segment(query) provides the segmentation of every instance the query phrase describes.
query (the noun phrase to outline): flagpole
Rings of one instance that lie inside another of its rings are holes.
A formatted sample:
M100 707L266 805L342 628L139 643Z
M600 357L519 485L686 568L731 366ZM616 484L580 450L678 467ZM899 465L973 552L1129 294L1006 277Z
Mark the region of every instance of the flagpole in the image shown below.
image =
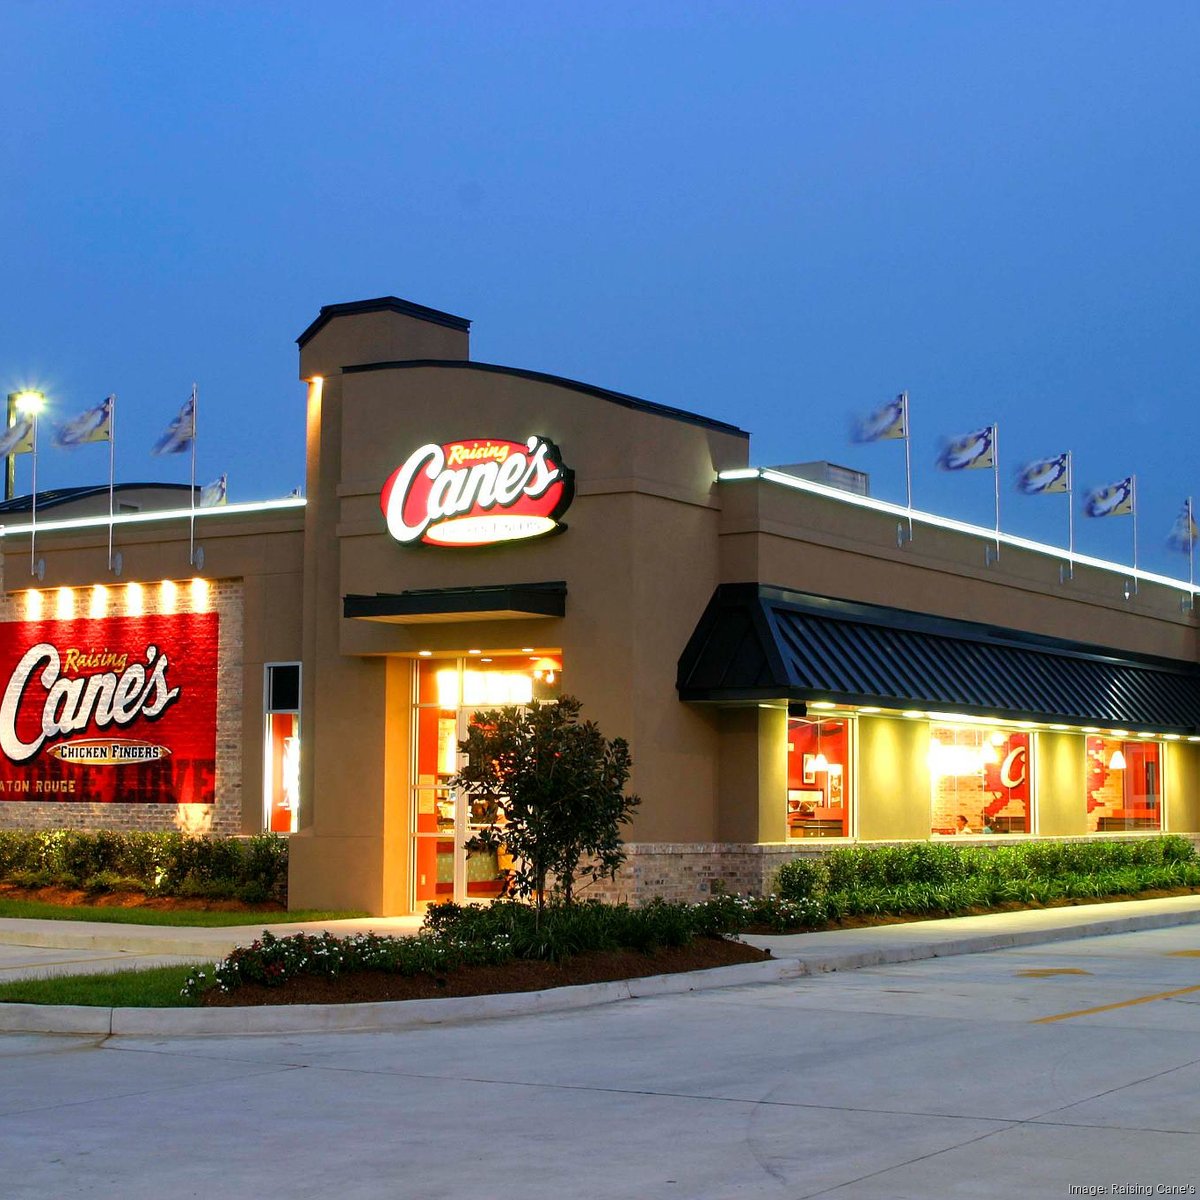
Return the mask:
M904 438L905 444L906 488L908 515L908 540L912 542L913 534L913 512L911 470L909 408L907 391L903 391L902 396L903 417L905 434Z
M115 460L115 426L116 402L117 398L114 393L111 397L111 404L109 416L110 466L109 497L108 561L108 568L111 573L113 568L114 502Z
M196 383L193 383L192 396L191 465L191 504L189 565L195 566L195 507L196 455L196 437L198 428L197 415L197 397L198 389Z
M1138 591L1138 580L1137 576L1138 566L1137 515L1137 497L1136 474L1131 476L1131 491L1133 526L1133 565L1134 569L1133 584L1133 591L1136 595Z
M998 423L994 423L991 428L992 434L993 465L995 492L995 556L993 561L998 561L1000 556L1000 494L999 471L998 432Z
M1194 596L1190 593L1194 591L1194 538L1193 499L1191 495L1187 499L1187 533L1189 557L1189 602L1193 602Z
M32 425L32 469L31 492L31 556L30 560L31 576L36 575L36 524L37 468L37 439L38 415L36 409L31 413Z
M1067 451L1067 473L1069 508L1069 545L1068 578L1073 580L1074 556L1074 502L1073 479L1073 452Z

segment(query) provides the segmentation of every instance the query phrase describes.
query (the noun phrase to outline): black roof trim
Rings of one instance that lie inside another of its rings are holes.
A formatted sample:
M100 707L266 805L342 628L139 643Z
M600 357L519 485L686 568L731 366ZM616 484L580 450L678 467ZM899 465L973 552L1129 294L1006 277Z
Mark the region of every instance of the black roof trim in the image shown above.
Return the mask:
M1200 666L1193 662L1133 653L985 624L836 599L751 583L719 585L678 662L677 689L684 700L726 702L823 700L896 709L946 711L1004 719L1128 728L1138 732L1200 734Z
M343 598L343 616L352 619L374 619L409 616L482 613L506 611L526 613L531 616L561 617L565 615L567 588L565 580L521 584L491 585L406 590L400 593L379 593L373 596L349 594Z
M343 367L343 374L373 371L431 367L475 370L512 376L551 384L600 398L623 407L696 425L748 439L749 433L732 424L677 408L649 401L564 377L528 369L464 360L420 359L355 365Z
M450 328L462 332L469 332L471 320L391 296L385 296L372 299L321 306L318 317L295 339L301 348L330 321L338 317L351 316L384 311L390 311Z
M37 491L37 506L39 511L75 501L109 493L108 484L77 486ZM190 491L191 485L186 484L149 482L117 483L113 490L115 495L129 490L154 489L169 491ZM32 495L24 495L0 502L0 515L32 512ZM198 485L194 490L198 493L203 489Z

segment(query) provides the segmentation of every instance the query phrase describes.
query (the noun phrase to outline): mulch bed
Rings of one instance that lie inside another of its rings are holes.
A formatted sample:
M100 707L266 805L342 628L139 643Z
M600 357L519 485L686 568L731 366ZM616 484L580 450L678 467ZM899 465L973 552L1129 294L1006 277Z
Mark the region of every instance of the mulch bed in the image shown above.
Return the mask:
M635 951L609 951L582 953L561 964L540 961L520 960L496 966L466 967L437 978L425 974L409 977L379 972L355 972L334 980L315 977L298 977L276 988L248 984L228 994L208 992L201 1001L206 1007L233 1007L286 1004L332 1004L438 998L520 992L689 971L769 959L770 953L742 943L718 938L697 938L687 947L663 948L650 955Z
M217 899L194 897L180 897L150 896L138 891L121 891L90 893L81 889L50 886L30 888L0 881L0 899L34 901L67 907L74 906L128 908L142 908L171 911L238 912L286 912L286 905L273 901L250 903L235 899Z

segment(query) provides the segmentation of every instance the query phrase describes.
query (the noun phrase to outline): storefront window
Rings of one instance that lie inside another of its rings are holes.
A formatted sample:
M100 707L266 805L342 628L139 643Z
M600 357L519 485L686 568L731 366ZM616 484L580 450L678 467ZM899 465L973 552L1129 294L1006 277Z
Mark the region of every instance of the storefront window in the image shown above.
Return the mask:
M936 724L930 726L929 766L932 790L931 833L938 835L1031 833L1030 777L1030 733L1015 730L972 725L964 726Z
M471 719L478 709L527 704L532 700L553 700L560 692L561 656L535 655L429 659L418 661L415 666L414 765L412 797L414 901L420 903L492 899L503 894L511 859L502 851L475 852L464 847L476 830L492 821L492 806L468 803L450 787L460 765L459 742L465 739Z
M299 814L300 738L300 663L268 664L265 669L264 827L272 832L289 833L297 831Z
M1151 740L1123 740L1118 737L1092 736L1086 740L1087 768L1086 788L1087 826L1088 832L1108 832L1128 830L1158 830L1162 828L1161 745Z
M840 718L816 721L800 718L788 718L787 800L787 839L850 836L850 720Z

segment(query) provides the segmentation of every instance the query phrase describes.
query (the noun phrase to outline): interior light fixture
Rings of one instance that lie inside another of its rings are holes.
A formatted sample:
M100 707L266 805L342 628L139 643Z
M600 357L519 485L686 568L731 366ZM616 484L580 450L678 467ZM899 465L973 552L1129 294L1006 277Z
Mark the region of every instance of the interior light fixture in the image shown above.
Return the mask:
M418 655L421 657L431 657L433 653L431 650L426 649L418 650Z
M913 719L923 718L926 715L922 712L913 710L905 710L901 715L906 718Z
M1060 723L1055 723L1048 726L1049 729L1055 731L1066 731L1070 728L1068 725Z
M1091 726L1081 727L1081 731L1088 734L1095 734L1100 732L1099 727Z
M1108 768L1110 771L1123 770L1126 768L1126 761L1123 753L1119 748L1112 753L1108 763Z
M864 706L857 709L857 711L862 714L872 714L879 713L881 709L875 706Z
M832 702L824 701L810 701L807 706L814 709L833 709L836 705Z
M821 721L816 722L817 740L817 753L813 759L811 765L812 770L815 772L827 773L829 768L829 762L827 758L824 754L821 745Z

